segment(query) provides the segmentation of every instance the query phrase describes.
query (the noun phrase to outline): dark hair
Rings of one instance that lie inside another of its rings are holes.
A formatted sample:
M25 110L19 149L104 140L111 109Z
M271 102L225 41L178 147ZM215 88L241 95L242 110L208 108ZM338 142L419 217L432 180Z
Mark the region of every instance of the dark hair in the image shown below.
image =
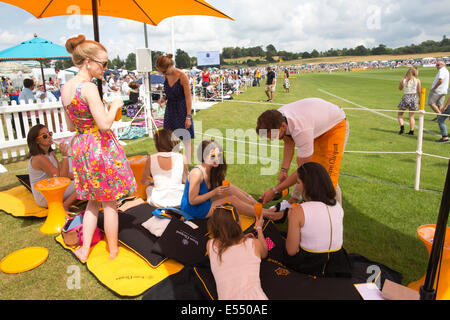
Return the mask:
M210 177L210 184L213 189L221 185L224 179L226 174L227 166L225 159L223 155L223 149L218 143L213 140L204 140L199 146L197 150L197 157L200 162L205 163L205 157L209 155L210 151L213 149L218 148L221 153L219 166L211 168Z
M173 133L171 130L167 129L161 129L156 132L156 133L154 141L155 142L155 146L158 152L171 152L173 149L177 144L178 143L176 139L172 139L172 135Z
M27 143L29 151L27 158L29 158L36 155L43 154L45 155L45 153L40 147L37 143L36 140L39 135L40 130L44 128L48 128L45 125L39 124L34 125L29 131L27 135ZM50 145L48 152L49 154L53 151L52 147Z
M129 87L132 89L136 89L139 88L140 85L135 81L133 81L129 83Z
M34 85L34 81L31 79L27 78L23 80L23 84L25 88L30 88Z
M234 211L234 216L230 209L219 208L215 208L212 214L207 223L208 231L213 238L213 241L218 240L218 253L219 261L221 261L222 255L225 250L229 247L233 245L238 244L244 236L240 225L239 224L239 216L237 211L235 207L228 203L226 203L217 207L225 207L223 206L231 207Z
M273 110L267 110L260 115L257 120L257 124L256 131L258 135L260 134L259 130L264 129L268 130L276 129L280 129L281 126L285 119L281 112L277 111L279 110L271 109Z
M307 199L313 201L319 201L332 206L336 205L336 192L328 173L324 167L320 164L315 162L307 162L298 168L297 171L298 178L302 181L304 189L304 193Z

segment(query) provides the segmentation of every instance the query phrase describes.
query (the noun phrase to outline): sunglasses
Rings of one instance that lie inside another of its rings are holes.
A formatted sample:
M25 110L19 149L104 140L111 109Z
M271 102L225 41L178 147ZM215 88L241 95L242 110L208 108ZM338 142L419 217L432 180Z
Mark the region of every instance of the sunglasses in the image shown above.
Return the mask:
M213 208L214 210L219 209L223 209L227 211L230 211L232 213L234 221L238 222L237 221L237 215L235 211L233 206L229 205L224 205L220 206L216 206Z
M103 68L106 68L108 64L108 61L102 61L104 62L96 60L91 58L92 61L96 62L101 64Z
M45 133L37 137L36 139L40 139L41 138L46 139L52 136L53 134L53 132L49 132L47 133L49 134Z
M211 160L213 160L217 158L220 158L223 153L224 152L216 152L218 153L210 154L209 156Z

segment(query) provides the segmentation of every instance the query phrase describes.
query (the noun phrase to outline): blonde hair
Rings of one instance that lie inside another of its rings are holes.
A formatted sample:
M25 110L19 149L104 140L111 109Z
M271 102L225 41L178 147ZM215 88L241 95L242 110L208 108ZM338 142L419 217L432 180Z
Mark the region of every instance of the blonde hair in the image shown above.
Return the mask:
M101 50L107 52L106 48L103 45L96 41L90 40L86 40L85 35L78 35L67 40L65 46L68 52L72 54L72 60L74 64L78 67L82 65L86 58L90 58L95 57L97 53Z
M155 65L157 69L166 70L171 66L173 66L174 65L173 56L172 54L165 54L167 55L160 56L157 58L156 63Z
M417 68L413 67L410 67L407 71L404 77L405 83L407 86L409 82L409 81L415 78L417 78L418 74L418 72Z

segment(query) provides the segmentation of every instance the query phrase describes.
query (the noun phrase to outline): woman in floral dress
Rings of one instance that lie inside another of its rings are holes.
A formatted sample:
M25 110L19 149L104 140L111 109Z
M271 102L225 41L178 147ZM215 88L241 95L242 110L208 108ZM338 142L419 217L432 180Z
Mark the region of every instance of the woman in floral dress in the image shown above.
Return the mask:
M90 81L94 78L103 79L103 73L107 66L108 58L106 49L98 42L88 40L82 35L70 39L66 43L66 48L72 55L72 60L79 69L78 74L66 83L62 94L62 98L69 130L77 132L72 142L72 152L74 172L74 177L78 199L89 200L83 219L83 246L74 252L81 261L87 260L94 231L97 225L98 213L101 204L104 211L105 223L105 232L111 260L118 255L118 216L116 200L135 192L137 188L133 173L123 150L111 129L116 113L123 105L122 100L115 100L110 106L109 112L105 109L101 99L96 85Z

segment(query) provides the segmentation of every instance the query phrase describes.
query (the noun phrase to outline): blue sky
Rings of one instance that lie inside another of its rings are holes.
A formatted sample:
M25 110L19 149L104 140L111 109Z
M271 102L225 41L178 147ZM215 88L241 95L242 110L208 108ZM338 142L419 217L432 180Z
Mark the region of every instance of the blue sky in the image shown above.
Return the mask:
M320 0L208 0L209 3L235 19L235 21L211 17L193 16L173 18L175 47L188 52L191 56L195 56L197 51L220 50L224 47L246 47L273 44L277 50L296 52L356 47L361 44L371 48L383 43L389 47L396 47L418 43L429 39L441 41L443 34L450 38L450 1L438 0L420 1L414 0ZM16 45L21 41L31 39L34 33L61 45L72 35L83 33L89 38L93 38L91 16L69 16L37 19L22 9L0 2L0 50ZM106 46L111 57L118 55L123 58L138 47L144 47L143 24L129 20L104 17L100 17L100 40ZM149 44L151 49L167 52L171 52L171 19L166 19L156 27L148 26Z

